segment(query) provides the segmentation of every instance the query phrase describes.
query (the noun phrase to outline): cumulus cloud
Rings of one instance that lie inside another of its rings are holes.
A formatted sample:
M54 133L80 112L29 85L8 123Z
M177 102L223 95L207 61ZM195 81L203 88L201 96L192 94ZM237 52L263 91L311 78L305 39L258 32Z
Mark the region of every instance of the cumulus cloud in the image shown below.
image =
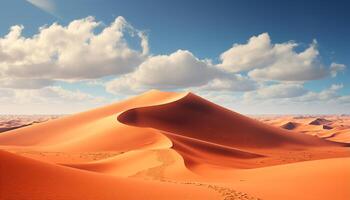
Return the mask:
M183 88L204 85L214 78L220 76L222 72L217 69L207 61L196 58L191 52L184 50L179 50L169 55L161 55L153 56L144 62L133 72L107 83L106 87L107 91L114 93L126 90L124 89L140 90L152 88L167 89Z
M65 89L60 86L49 86L39 89L12 89L0 88L0 109L2 113L17 114L31 114L36 113L49 114L66 113L79 112L90 108L109 103L104 97L95 96L87 93L82 92L78 90L69 90Z
M78 90L74 91L68 90L65 89L60 86L49 86L44 88L38 89L29 90L15 89L8 89L7 91L11 92L10 94L15 97L12 99L17 103L28 103L26 102L33 103L33 102L40 103L58 103L56 102L65 103L78 101L85 102L96 102L94 103L100 102L105 100L101 97L96 97L90 94L82 92Z
M55 23L49 26L41 27L38 34L31 37L24 37L22 34L23 26L13 26L8 34L0 39L0 77L12 78L43 79L53 79L72 80L91 79L100 78L106 76L123 74L131 71L141 63L145 59L148 52L148 45L147 36L142 32L135 29L122 17L118 17L109 26L103 27L102 31L96 32L97 27L101 27L101 23L96 21L92 16L86 18L72 21L66 27ZM124 33L140 36L140 50L136 50L129 47Z
M248 75L254 79L263 80L292 81L303 81L320 79L330 75L335 76L338 71L343 69L346 67L341 64L334 64L329 68L325 67L319 58L319 53L316 40L311 43L308 48L301 52L296 52L294 48L298 46L298 44L292 41L289 42L273 44L267 32L256 36L251 37L246 44L234 44L233 47L221 54L220 57L221 62L218 66L228 71L233 72L248 71Z
M282 83L278 84L275 84L267 86L264 86L255 91L247 92L243 95L246 100L267 99L291 98L301 96L307 93L307 92L306 88L305 90L302 84L286 83Z
M233 74L226 78L218 78L214 79L207 84L199 88L199 89L208 90L213 90L213 91L217 90L236 91L246 91L255 90L258 86L258 84L254 81L248 78L238 74Z
M310 91L306 94L298 99L296 100L303 101L324 101L335 100L341 97L338 93L339 90L343 88L343 85L341 84L334 84L330 87L319 92L316 92Z
M259 101L259 104L263 104L267 102L272 103L277 103L282 105L307 103L316 102L324 102L322 103L331 102L337 104L350 103L348 96L344 96L339 93L339 90L343 88L343 84L333 84L328 88L324 89L319 92L312 91L305 89L302 84L290 83L280 83L261 87L255 91L245 92L243 96L244 103L249 103Z
M272 60L276 53L275 50L278 52L283 51L283 47L281 50L277 49L273 49L273 45L271 43L269 35L266 32L258 36L254 36L249 39L247 44L234 44L232 48L229 49L220 55L220 59L222 63L219 66L230 72L236 72L245 71L257 68L263 68L268 65L269 65L273 62ZM292 48L293 44L288 42L284 47L284 49Z
M162 85L162 87L167 88L192 86L196 86L204 84L214 77L219 75L219 71L214 68L211 64L204 60L200 60L194 56L191 52L184 50L179 50L169 55L162 55L154 56L150 58L140 65L138 69L133 73L133 77L140 83L145 85L154 86Z
M155 88L160 89L179 89L190 88L194 90L217 90L244 91L251 90L256 88L256 83L248 78L238 74L231 74L223 71L215 66L208 60L201 60L194 56L191 52L184 50L179 50L169 55L158 55L150 57L145 61L133 72L113 80L106 84L106 90L111 93L139 92L142 91Z

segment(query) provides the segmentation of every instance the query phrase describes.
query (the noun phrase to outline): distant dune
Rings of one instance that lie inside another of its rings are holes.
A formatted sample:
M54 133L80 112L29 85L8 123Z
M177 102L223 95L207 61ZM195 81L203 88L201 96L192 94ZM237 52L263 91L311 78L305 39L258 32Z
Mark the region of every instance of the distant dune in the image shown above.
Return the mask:
M26 126L33 125L31 124L39 123L43 122L63 116L64 115L0 115L0 133L3 132L19 128Z
M281 126L281 127L288 130L292 130L296 128L298 125L297 123L289 122L286 123Z
M287 118L277 122L271 119L263 123L258 120L247 117L219 106L192 93L173 93L153 90L140 95L114 104L84 112L0 133L0 199L12 200L29 199L65 199L69 200L88 199L100 200L111 199L276 199L350 199L350 175L350 150L347 143L348 139L335 135L326 137L339 138L332 141L306 134L301 134L300 130L305 127L301 121L293 121ZM307 119L299 119L308 122L312 128L338 132L330 120L313 119L318 125Z
M322 118L318 118L313 120L308 124L313 125L323 125L331 122L332 121Z
M261 116L257 117L257 119L267 124L283 128L283 129L292 130L295 132L303 133L320 137L328 140L333 141L344 143L350 143L350 116L346 115L311 116L300 116L296 117L286 115L288 116Z

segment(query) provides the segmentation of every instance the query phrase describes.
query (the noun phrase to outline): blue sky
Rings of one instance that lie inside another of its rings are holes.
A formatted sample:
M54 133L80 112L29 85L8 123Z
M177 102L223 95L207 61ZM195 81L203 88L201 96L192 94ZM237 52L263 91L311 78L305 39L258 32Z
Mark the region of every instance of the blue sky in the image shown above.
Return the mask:
M8 69L19 63L27 63L21 67L36 69L37 64L31 58L40 55L20 50L19 54L28 54L28 61L17 57L2 63L6 68L0 78L4 102L12 102L4 105L4 113L41 113L74 112L111 102L153 88L165 90L190 90L218 103L244 113L349 113L350 96L350 72L348 68L350 64L350 39L349 12L350 4L346 1L214 1L174 1L154 0L150 1L82 0L71 1L65 0L4 0L0 9L0 38L5 38L11 26L23 25L21 37L32 38L34 34L38 34L38 28L44 26L49 27L55 22L64 28L73 21L93 16L95 22L102 23L91 32L97 35L112 24L118 16L122 16L126 24L131 25L123 39L129 49L114 49L113 55L119 51L128 52L130 49L139 53L124 59L116 58L106 61L102 55L100 60L91 61L91 71L101 75L95 76L84 72L84 68L59 72L64 68L73 68L80 63L65 62L57 64L57 74L49 73L35 74L34 70L25 73ZM142 37L130 36L130 32L136 34L141 33L147 37L149 51L145 55L141 45ZM181 71L174 75L180 77L171 81L159 78L163 73ZM183 66L181 70L172 70L160 64L168 62ZM34 80L36 87L18 87L18 82ZM295 56L309 48L313 54L306 58ZM292 71L285 75L275 71L287 69L298 68L297 72ZM267 46L255 52L256 45L260 42L268 42ZM281 54L282 49L277 46L287 47L289 43L294 47ZM248 40L253 37L259 38L251 46L247 46ZM247 45L242 48L230 50L234 44ZM51 108L52 97L57 105L60 109ZM98 66L112 64L116 64L105 69ZM139 85L120 85L128 81ZM13 49L10 44L2 49L6 54L5 48ZM201 75L186 76L185 72ZM224 52L228 52L225 59L221 59ZM260 61L266 64L254 66ZM238 85L253 85L242 88ZM70 55L67 49L63 54ZM80 104L72 103L79 99ZM37 48L45 48L38 44ZM332 64L336 67L331 71ZM56 71L49 67L45 69ZM124 70L115 70L119 67Z

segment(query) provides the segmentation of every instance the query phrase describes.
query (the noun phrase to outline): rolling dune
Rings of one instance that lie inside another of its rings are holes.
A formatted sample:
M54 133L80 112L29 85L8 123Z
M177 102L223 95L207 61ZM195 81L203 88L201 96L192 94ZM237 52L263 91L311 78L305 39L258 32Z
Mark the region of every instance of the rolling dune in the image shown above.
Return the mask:
M350 185L349 173L344 165L349 165L350 150L347 143L329 141L313 136L290 131L298 128L298 124L288 124L286 129L271 126L219 106L191 93L174 93L153 90L127 100L89 111L5 132L0 134L0 180L0 199L218 199L329 199L333 196L337 199L349 199L350 195L345 188ZM311 190L307 184L312 184L315 189Z

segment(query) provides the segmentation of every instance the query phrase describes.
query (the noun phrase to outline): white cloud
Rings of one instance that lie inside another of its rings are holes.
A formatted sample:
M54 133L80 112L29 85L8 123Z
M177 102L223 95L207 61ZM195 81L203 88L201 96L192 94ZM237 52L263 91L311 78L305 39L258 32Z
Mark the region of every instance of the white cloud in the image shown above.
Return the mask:
M244 95L245 100L249 100L268 99L289 98L291 98L301 96L307 93L307 91L301 84L287 83L282 83L278 84L275 84L267 86L264 86L259 89L255 91L247 92Z
M243 98L244 102L248 104L255 103L259 102L260 105L267 104L278 104L283 105L296 104L294 105L301 104L313 103L317 102L321 104L324 103L343 104L350 103L348 96L344 96L339 94L339 90L343 88L343 84L334 84L327 88L318 92L311 91L304 88L302 84L290 83L280 83L267 86L263 86L255 91L251 91L244 93Z
M18 103L36 102L37 103L42 102L49 103L47 102L53 103L62 102L60 103L66 102L83 101L98 102L103 101L103 98L99 97L92 96L91 94L85 93L82 92L78 90L74 91L68 90L65 89L60 86L50 86L45 88L30 90L23 90L19 89L9 90L14 92L15 96L14 101Z
M115 94L119 93L138 92L150 89L182 89L205 90L217 90L244 91L256 89L256 83L248 78L241 75L228 73L216 67L208 60L201 60L195 57L191 52L184 50L179 50L169 55L159 55L150 57L137 68L134 72L115 79L106 84L106 90L111 93Z
M281 46L277 49L273 49L273 45L271 43L269 35L266 32L258 36L254 36L250 38L247 44L234 44L233 47L226 51L220 55L220 59L222 62L219 66L230 72L236 72L245 71L257 68L262 68L273 63L273 59L275 55L282 51L288 51L287 49L292 48L294 44L288 42L285 46Z
M169 55L162 55L154 56L150 58L139 66L139 68L133 73L133 77L140 83L145 85L154 86L158 86L160 85L165 88L183 87L192 86L196 86L204 84L214 77L218 76L219 72L209 63L204 60L200 60L195 57L190 51L179 50Z
M235 44L232 48L221 54L220 58L222 62L218 66L228 71L233 72L248 71L248 75L254 79L263 80L292 81L303 81L319 79L323 78L329 75L336 75L337 71L341 70L346 67L341 64L333 65L330 69L325 67L319 58L319 53L316 40L313 41L308 48L301 52L296 52L295 49L298 45L297 43L290 41L291 42L273 44L270 39L269 35L266 32L257 36L252 36L246 44Z
M123 74L131 71L141 63L145 58L148 51L148 44L146 34L135 29L122 17L117 17L113 23L106 27L100 32L96 34L96 28L101 25L92 17L86 18L72 21L66 27L55 23L47 27L41 27L38 34L27 38L22 35L23 26L13 26L8 34L4 37L0 38L0 76L8 78L49 79L75 80L100 78L106 76ZM125 32L133 35L137 34L140 38L140 42L141 50L134 50L129 47L124 36Z
M338 93L339 90L343 88L343 85L341 84L334 84L330 87L319 92L316 92L310 91L306 94L298 99L296 100L303 101L324 101L335 100L341 97Z
M1 113L8 113L33 114L33 112L38 113L48 114L67 113L77 112L108 103L109 103L105 98L101 97L97 97L87 93L82 92L78 90L73 91L65 89L59 86L51 86L38 89L0 89L0 107Z
M281 84L276 84L267 86L263 86L259 89L257 91L247 92L243 95L236 93L225 92L218 90L219 91L199 92L200 95L214 102L238 112L248 114L340 114L347 113L350 108L350 96L348 95L342 96L339 91L343 86L342 84L335 84L319 92L312 92L302 87L302 84L290 83L285 83Z
M258 84L254 81L248 78L238 74L229 74L231 75L227 75L227 78L218 78L214 79L207 84L198 89L220 91L244 91L255 90L258 86Z
M54 2L51 0L26 0L26 1L39 8L51 14L55 15L55 10L56 10Z
M201 60L195 57L191 52L183 50L179 50L169 55L161 55L153 56L144 62L133 72L107 83L106 87L107 91L114 93L120 92L126 89L136 90L143 90L152 88L165 89L172 89L192 87L204 85L214 78L219 76L223 73L217 69L205 60Z

